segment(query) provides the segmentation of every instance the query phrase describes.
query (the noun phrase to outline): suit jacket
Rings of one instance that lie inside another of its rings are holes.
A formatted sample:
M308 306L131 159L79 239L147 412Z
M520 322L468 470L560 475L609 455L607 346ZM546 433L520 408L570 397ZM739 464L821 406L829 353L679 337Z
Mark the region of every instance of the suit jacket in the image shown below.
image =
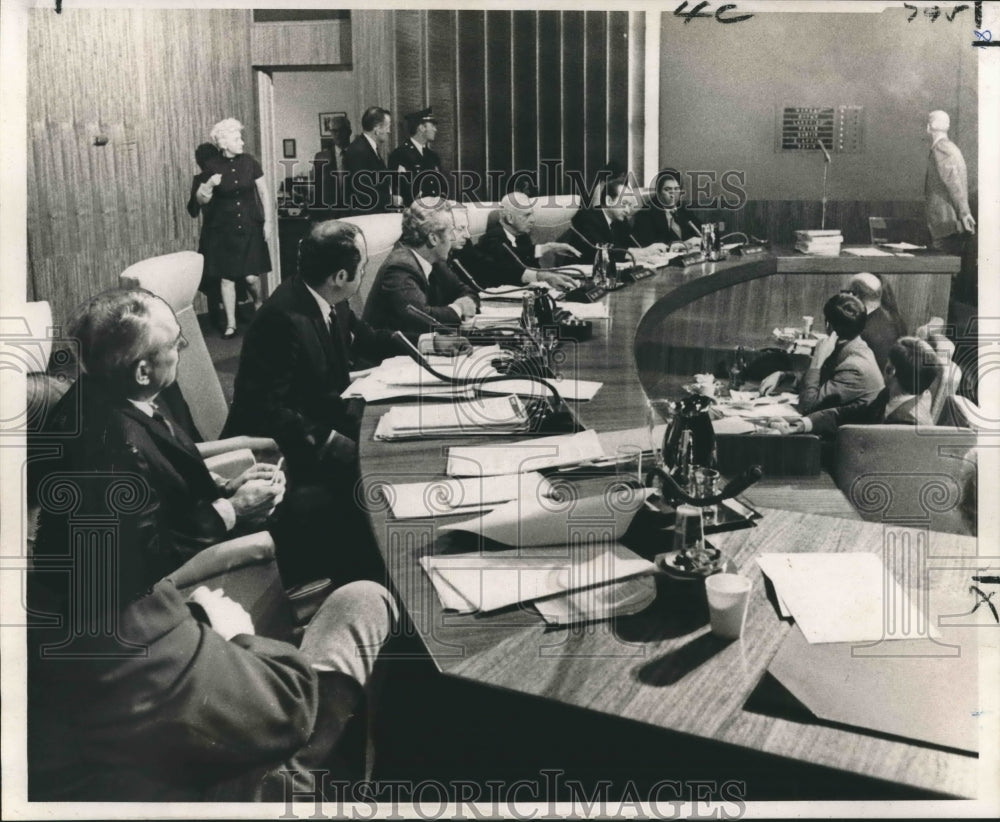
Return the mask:
M332 151L324 149L317 153L313 160L315 191L315 201L310 207L323 209L344 210L346 206L345 191L345 182L346 172L344 168L338 168L335 155L338 149L334 147ZM341 156L341 163L345 164L346 154L346 148Z
M336 324L330 331L318 305L300 276L284 281L259 310L245 336L235 383L233 402L222 436L248 435L273 437L279 445L293 476L311 474L319 469L318 449L324 445L333 429L356 440L359 423L357 415L340 396L350 382L349 373L357 356L375 363L398 350L388 331L376 331L352 313L346 301L335 306Z
M522 235L516 238L516 243L512 244L500 224L496 223L489 227L474 246L468 245L457 254L458 261L466 267L480 285L486 288L500 286L514 286L521 285L525 268L539 268L540 263L534 252L534 244L529 235Z
M343 157L346 171L345 184L345 201L348 209L355 213L381 213L386 211L391 203L391 186L392 176L385 163L363 134L353 140L344 152Z
M251 787L307 743L323 709L318 677L306 658L292 645L260 636L239 635L228 641L208 626L196 621L174 584L166 579L116 613L117 637L89 639L89 652L109 651L101 658L41 658L38 646L60 640L67 629L29 628L28 718L29 797L34 801L194 801L211 798L222 782ZM29 600L35 607L52 608L45 599L46 587L35 588L33 570L28 579ZM120 655L127 642L143 654ZM249 800L258 797L244 794L226 798Z
M861 336L871 349L878 367L882 372L888 360L888 350L900 337L905 335L905 327L900 319L889 314L882 306L868 314Z
M407 306L412 305L432 317L440 324L454 326L459 325L461 317L448 305L463 296L470 296L478 303L478 293L462 283L446 263L434 263L428 279L424 274L411 248L397 243L379 269L367 300L363 316L365 321L375 327L403 331L413 338L432 329L428 323L407 313Z
M925 204L927 225L934 241L965 230L960 220L971 213L968 201L968 181L966 164L959 148L946 137L934 144L929 153L925 181Z
M871 350L860 336L839 344L819 369L810 369L805 376L799 394L799 409L804 413L835 406L844 405L856 400L867 402L872 400L884 386L883 374L878 368Z
M390 153L387 164L390 170L394 172L395 192L401 196L405 205L410 205L415 198L424 196L439 197L447 197L448 185L442 171L440 156L427 145L421 152L411 138L407 140ZM399 173L399 168L404 168L406 173ZM414 191L414 182L418 184Z
M680 235L670 228L667 212L662 209L651 205L639 211L634 218L634 235L641 246L647 246L657 242L670 243L686 240L700 235L701 221L683 205L674 211L674 219L680 230Z
M624 261L627 257L625 250L635 246L630 236L631 230L627 221L611 221L610 225L601 208L580 208L573 217L570 223L575 230L568 230L560 239L574 246L580 253L580 258L574 262L585 264L592 264L596 255L595 245L605 243L611 243L616 261Z
M889 388L883 388L870 402L858 400L843 406L822 409L807 415L812 424L813 432L826 436L832 436L838 427L845 424L891 424L932 425L929 397L926 392L919 397L911 396L905 400L888 415L885 413L889 398Z
M83 374L54 408L45 443L60 444L62 453L52 461L46 460L35 469L41 511L35 555L52 557L65 556L73 534L78 528L93 529L86 517L111 517L113 535L117 538L117 594L122 601L128 601L207 546L223 540L227 533L224 522L212 504L221 494L181 420L171 420L172 432L124 399L116 399L99 382ZM77 489L70 507L61 495L69 487ZM161 402L160 411L170 420L169 409ZM184 403L178 392L175 402Z

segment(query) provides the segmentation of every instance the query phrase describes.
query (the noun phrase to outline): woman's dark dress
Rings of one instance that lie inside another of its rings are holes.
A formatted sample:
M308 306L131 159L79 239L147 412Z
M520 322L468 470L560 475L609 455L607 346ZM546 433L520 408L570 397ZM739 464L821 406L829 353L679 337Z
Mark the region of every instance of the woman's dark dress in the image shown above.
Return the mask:
M264 216L256 188L256 180L263 176L263 171L257 159L245 153L232 158L220 157L209 160L206 164L204 179L220 172L222 180L214 189L212 200L202 208L204 221L201 243L201 250L205 258L204 276L206 280L222 278L235 281L251 275L260 275L271 271L271 262L263 231Z

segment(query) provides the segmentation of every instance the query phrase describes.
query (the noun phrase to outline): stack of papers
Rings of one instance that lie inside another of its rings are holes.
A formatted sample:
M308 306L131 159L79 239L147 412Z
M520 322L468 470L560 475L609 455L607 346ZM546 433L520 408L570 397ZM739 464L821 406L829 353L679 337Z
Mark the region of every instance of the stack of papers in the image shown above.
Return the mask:
M530 421L523 404L517 396L482 398L469 401L430 404L422 403L406 406L393 406L379 421L374 436L375 440L395 440L426 436L450 436L523 433L528 429Z
M794 405L799 401L796 394L787 392L772 396L755 397L749 400L746 396L752 392L732 392L736 396L729 401L719 400L716 406L717 410L726 418L738 418L746 420L768 419L778 417L786 419L794 419L802 416Z
M820 256L839 256L843 238L840 230L797 230L795 248L803 253Z
M454 358L439 356L426 357L431 365L444 376L477 381L475 385L453 385L437 378L407 356L388 358L362 378L355 381L341 394L345 399L357 397L372 402L408 397L449 396L469 398L476 392L504 395L517 394L522 396L543 398L551 395L548 389L536 381L514 377L508 380L485 383L477 382L483 378L499 376L500 372L492 365L494 360L509 356L497 346L474 347L471 354ZM595 381L554 378L549 380L566 400L588 401L594 397L603 384Z
M916 603L911 602L876 554L860 553L784 553L762 554L757 561L774 586L783 613L790 613L809 643L870 642L891 638L888 624L909 626L907 637L922 636L939 637L933 626L924 626Z
M455 477L477 477L492 476L533 471L597 461L606 457L596 431L588 430L583 432L526 440L502 445L466 446L454 446L448 449L446 474Z
M870 257L889 256L893 256L891 252L885 251L879 248L872 247L854 247L844 249L844 253L854 256Z
M489 612L524 602L528 602L637 576L655 573L655 566L623 546L611 545L583 545L567 548L565 556L553 557L552 550L533 556L522 551L509 551L441 556L425 556L419 560L431 580L444 608L461 613Z
M387 486L386 495L393 514L397 519L407 519L479 513L510 501L528 497L549 496L553 488L546 478L535 472L528 473L458 479L441 478L426 482L404 483L394 483Z

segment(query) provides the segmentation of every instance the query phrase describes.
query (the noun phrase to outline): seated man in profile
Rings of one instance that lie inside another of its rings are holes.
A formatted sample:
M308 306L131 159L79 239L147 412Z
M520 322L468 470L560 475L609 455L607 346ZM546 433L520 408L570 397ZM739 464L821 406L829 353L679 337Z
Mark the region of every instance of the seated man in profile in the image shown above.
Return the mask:
M627 187L625 178L619 177L608 181L602 192L602 205L598 207L581 207L572 218L571 227L561 238L575 248L582 263L592 264L596 255L596 246L610 243L615 260L621 262L631 258L640 263L646 258L662 254L667 251L667 245L659 241L643 248L633 237L629 219L639 208L639 197Z
M914 337L902 337L890 347L884 372L885 386L872 401L856 401L846 405L814 411L790 423L790 433L805 433L814 432L826 436L832 436L840 424L889 424L932 425L928 390L942 370L936 354L927 342Z
M403 213L400 240L379 269L368 297L363 316L366 323L376 328L402 331L415 340L420 333L434 330L433 324L456 326L478 312L478 296L473 288L462 283L447 262L456 240L457 230L451 201L423 198L413 202ZM407 311L411 306L430 318L424 319Z
M54 408L45 434L63 447L55 461L43 460L38 467L38 476L82 475L132 477L149 489L139 497L142 503L118 515L118 531L129 551L123 555L121 572L141 590L146 589L202 549L225 539L231 533L261 530L285 494L285 476L275 465L258 464L228 482L211 475L189 434L190 413L178 391L168 403L163 401L176 379L180 351L186 344L173 311L163 300L142 289L113 289L95 296L76 310L67 323L68 334L78 341L82 375ZM72 527L69 514L57 508L42 506L36 555L64 554Z
M827 336L816 343L808 370L801 377L791 372L774 372L761 381L760 395L775 393L785 383L798 384L798 406L801 413L806 414L816 410L844 405L856 401L871 402L885 385L871 350L860 336L865 324L866 313L864 304L855 295L840 293L830 298L824 306Z
M475 246L463 250L455 256L458 262L468 270L479 284L485 288L540 283L563 289L573 288L577 283L569 273L561 271L549 271L542 269L540 259L545 253L556 252L579 258L579 252L566 242L533 243L530 233L535 221L535 200L526 194L515 192L505 196L500 202L499 219L487 229Z

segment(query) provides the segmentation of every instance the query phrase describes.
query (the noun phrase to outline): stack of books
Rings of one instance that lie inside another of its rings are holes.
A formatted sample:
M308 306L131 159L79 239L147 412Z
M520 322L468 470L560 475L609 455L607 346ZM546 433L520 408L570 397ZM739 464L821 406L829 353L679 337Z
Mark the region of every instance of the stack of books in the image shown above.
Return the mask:
M799 230L795 231L796 238L795 249L804 253L819 256L839 256L843 238L840 230Z

